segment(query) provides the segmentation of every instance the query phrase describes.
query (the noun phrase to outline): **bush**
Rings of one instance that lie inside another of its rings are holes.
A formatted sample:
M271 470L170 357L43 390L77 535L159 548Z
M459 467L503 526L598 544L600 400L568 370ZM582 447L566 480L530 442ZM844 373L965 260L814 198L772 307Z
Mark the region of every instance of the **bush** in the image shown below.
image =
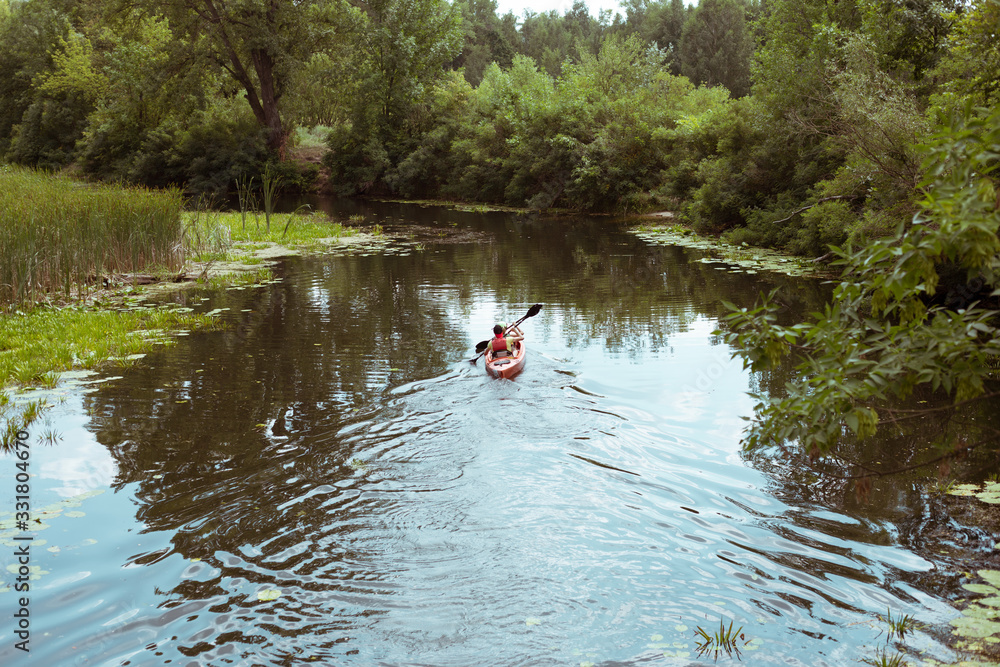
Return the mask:
M183 186L188 194L224 198L234 189L236 179L245 174L259 174L271 156L267 149L265 133L250 119L203 112L195 115L188 124L169 119L147 134L140 147L123 161L107 161L107 154L100 150L108 138L98 135L89 143L83 157L85 170L102 178L117 178L154 187Z
M18 124L13 127L7 159L18 164L48 170L58 170L70 164L74 159L76 143L83 135L90 106L73 94L56 99L39 96L29 106Z

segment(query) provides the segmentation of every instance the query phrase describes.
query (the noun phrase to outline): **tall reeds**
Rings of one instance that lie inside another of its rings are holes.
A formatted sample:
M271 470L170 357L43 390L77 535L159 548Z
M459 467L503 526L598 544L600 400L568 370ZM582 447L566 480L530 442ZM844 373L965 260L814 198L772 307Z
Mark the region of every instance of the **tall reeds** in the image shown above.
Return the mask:
M183 262L181 211L183 202L180 191L152 191L144 188L85 184L63 177L10 166L0 166L0 307L35 301L45 294L60 290L68 294L74 284L80 289L107 274L136 272L153 268L177 269Z

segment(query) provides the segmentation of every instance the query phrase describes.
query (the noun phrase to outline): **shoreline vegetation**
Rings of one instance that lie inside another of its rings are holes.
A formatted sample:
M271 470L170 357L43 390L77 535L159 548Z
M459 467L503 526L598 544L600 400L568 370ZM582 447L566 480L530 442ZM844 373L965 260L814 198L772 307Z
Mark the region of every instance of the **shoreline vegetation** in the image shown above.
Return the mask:
M332 248L384 242L378 235L361 233L320 215L264 214L251 209L236 212L184 211L180 191L86 183L18 167L2 166L0 174L0 449L6 450L18 432L36 422L47 406L45 398L31 398L29 389L51 389L82 371L131 365L156 345L173 344L177 335L223 327L217 313L196 313L166 300L150 306L149 299L190 286L219 286L266 282L274 278L269 267L279 258L306 252L323 252Z

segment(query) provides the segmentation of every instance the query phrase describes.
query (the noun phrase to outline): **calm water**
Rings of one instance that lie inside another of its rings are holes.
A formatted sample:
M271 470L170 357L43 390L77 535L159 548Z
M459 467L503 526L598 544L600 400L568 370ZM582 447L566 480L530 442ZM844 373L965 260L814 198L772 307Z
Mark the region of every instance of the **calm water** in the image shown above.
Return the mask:
M69 391L33 440L33 507L47 509L32 545L31 660L12 649L13 592L0 593L0 663L50 665L520 665L713 664L713 655L697 656L694 630L734 621L750 642L741 664L846 665L885 645L880 614L911 615L926 625L905 644L913 657L951 658L941 641L955 612L945 603L955 563L978 547L974 529L967 545L931 543L930 530L951 520L909 480L884 481L867 504L858 504L848 488L820 490L799 472L741 453L739 435L753 404L746 394L774 380L746 373L715 336L721 299L749 305L757 293L781 284L791 313L817 307L827 287L809 281L742 273L681 248L649 248L606 221L550 221L406 207L344 204L387 227L419 221L421 247L395 254L291 259L280 267L281 282L261 288L190 293L176 297L197 309L228 308L229 331L191 335L150 355L116 379ZM491 379L468 358L496 321L517 319L536 301L545 308L523 325L530 351L525 371L513 381ZM44 429L62 434L53 446L36 442ZM0 458L4 480L13 479L13 458ZM0 510L13 510L7 483Z

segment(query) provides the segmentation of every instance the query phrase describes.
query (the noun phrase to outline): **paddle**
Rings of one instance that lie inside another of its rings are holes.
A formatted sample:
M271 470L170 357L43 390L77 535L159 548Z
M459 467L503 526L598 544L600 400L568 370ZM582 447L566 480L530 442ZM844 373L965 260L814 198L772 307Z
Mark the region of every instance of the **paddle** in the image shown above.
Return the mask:
M542 304L534 304L528 311L525 316L524 316L508 327L504 330L504 334L511 329L518 326L527 319L538 314L542 307ZM469 360L472 363L476 363L479 358L484 354L491 341L489 340L485 340L477 343L476 348L477 356Z

